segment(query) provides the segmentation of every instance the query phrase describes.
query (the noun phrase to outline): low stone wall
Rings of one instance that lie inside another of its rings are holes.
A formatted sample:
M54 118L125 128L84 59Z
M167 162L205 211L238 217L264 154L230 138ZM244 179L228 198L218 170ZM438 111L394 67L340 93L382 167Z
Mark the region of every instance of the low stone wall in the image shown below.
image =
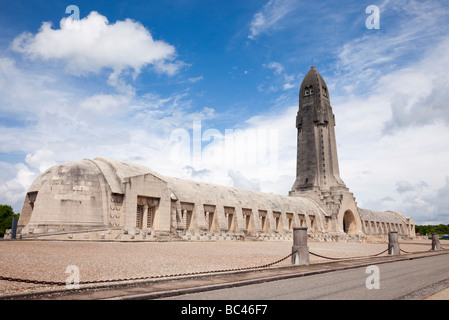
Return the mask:
M133 228L99 228L90 230L79 230L63 231L48 233L38 233L23 235L18 234L18 239L60 240L75 241L107 241L142 242L181 241L281 241L292 240L293 236L291 232L283 233L260 233L248 234L244 232L220 232L198 231L190 231L178 230L174 233L156 231L152 228L143 229ZM371 235L357 234L335 233L316 233L308 232L308 238L313 241L329 242L388 243L388 235ZM6 233L5 238L10 240L10 233ZM409 237L400 237L400 239L412 239ZM427 237L420 237L426 240Z

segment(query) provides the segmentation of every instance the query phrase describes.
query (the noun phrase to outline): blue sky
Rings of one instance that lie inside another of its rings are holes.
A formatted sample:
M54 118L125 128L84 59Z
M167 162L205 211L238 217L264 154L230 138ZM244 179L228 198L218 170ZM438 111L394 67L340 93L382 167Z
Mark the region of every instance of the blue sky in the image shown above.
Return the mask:
M449 224L449 71L449 10L443 1L322 1L318 2L286 0L239 1L0 1L0 202L12 205L19 212L27 189L39 174L56 163L87 158L103 157L145 164L154 170L167 175L287 195L295 179L296 137L295 119L300 83L313 63L329 85L332 108L336 117L336 130L341 176L355 196L360 207L376 210L395 210L413 217L418 224ZM380 20L379 29L368 29L366 7L378 5ZM65 9L74 4L79 10L79 20L73 18ZM199 136L200 152L194 147Z

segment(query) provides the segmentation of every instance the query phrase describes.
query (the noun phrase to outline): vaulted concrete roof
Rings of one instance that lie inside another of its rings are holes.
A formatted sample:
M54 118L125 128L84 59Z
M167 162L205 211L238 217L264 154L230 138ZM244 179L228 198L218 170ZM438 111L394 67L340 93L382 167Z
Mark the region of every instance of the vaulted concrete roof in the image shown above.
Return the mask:
M70 161L58 164L48 169L41 174L33 183L28 190L28 192L34 192L39 191L42 186L47 181L51 181L55 182L60 181L60 183L74 182L75 183L83 181L85 182L90 181L98 181L101 172L95 164L88 160L84 160L82 161Z
M217 185L202 182L166 177L165 178L168 182L168 186L179 201L184 202L193 202L214 205L221 205L233 207L238 207L251 209L268 210L291 213L306 213L310 215L327 214L316 202L311 199L304 197L292 197L260 192L256 191L238 189L233 187Z
M146 174L151 174L163 180L163 177L154 171L143 165L125 162L109 159L97 157L92 161L100 168L113 193L119 193L123 194L125 192L123 183L124 184L126 179L134 176L138 176Z
M305 197L292 197L235 188L231 187L164 176L143 165L97 157L93 160L85 159L81 161L73 161L60 164L54 167L75 167L88 168L94 174L102 174L107 182L113 193L125 194L124 183L130 178L143 175L150 174L167 183L172 193L172 198L184 202L193 203L191 202L215 205L221 204L231 206L251 209L270 210L295 213L300 212L305 212L310 215L322 214L328 215L315 201Z
M198 203L214 205L227 205L231 207L238 207L251 209L270 210L293 213L304 212L310 215L327 214L317 203L310 199L305 197L292 197L241 189L232 187L176 178L164 176L142 165L102 158L96 158L92 161L97 164L101 170L113 193L124 193L123 184L127 178L148 174L152 175L163 181L167 182L168 186L172 193L172 199L190 203Z
M401 224L405 223L409 223L413 221L407 221L412 218L406 216L400 213L393 211L383 211L385 212L359 208L359 212L361 220L376 221L380 222L395 223Z

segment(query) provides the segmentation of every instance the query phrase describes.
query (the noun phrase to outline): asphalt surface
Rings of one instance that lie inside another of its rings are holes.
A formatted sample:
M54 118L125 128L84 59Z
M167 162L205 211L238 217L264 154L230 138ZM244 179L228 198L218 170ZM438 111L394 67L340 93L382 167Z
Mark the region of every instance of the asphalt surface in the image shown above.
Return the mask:
M177 296L169 299L198 300L332 300L386 300L403 299L413 293L421 291L431 285L449 281L449 255L440 255L419 259L397 261L393 263L378 264L318 274L297 278L293 278L250 285ZM377 277L376 281L373 276Z

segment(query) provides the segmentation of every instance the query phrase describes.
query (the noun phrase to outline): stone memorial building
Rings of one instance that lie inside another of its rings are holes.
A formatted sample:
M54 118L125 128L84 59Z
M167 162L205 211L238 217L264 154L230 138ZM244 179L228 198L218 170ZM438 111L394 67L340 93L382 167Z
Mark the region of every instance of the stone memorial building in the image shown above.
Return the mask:
M36 179L27 192L19 219L18 232L23 237L48 237L78 240L90 239L151 241L172 238L196 240L288 239L294 227L307 227L310 237L321 240L359 240L371 236L385 236L390 231L398 231L400 236L411 237L415 235L413 218L391 211L382 212L358 208L355 198L340 177L335 134L335 120L326 83L315 68L311 67L301 85L299 93L299 110L296 117L297 137L297 158L296 179L288 196L278 195L174 178L161 175L144 166L103 158L87 159L62 163L49 168Z

